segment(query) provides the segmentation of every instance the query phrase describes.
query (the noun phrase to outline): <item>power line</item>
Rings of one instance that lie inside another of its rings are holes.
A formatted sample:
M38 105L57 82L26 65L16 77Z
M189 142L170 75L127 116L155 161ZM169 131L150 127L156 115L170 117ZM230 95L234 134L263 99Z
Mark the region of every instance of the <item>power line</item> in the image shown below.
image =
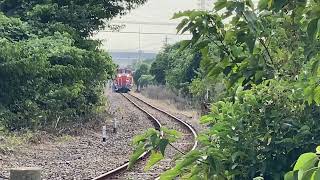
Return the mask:
M109 22L109 23L114 24L112 23L126 24L133 24L148 25L158 25L171 26L175 26L179 25L179 23L175 23L161 22L155 22L139 21L115 21L117 20Z
M143 32L127 31L114 31L104 30L99 31L102 32L116 33L131 34L138 34L153 35L168 35L183 36L189 36L192 34L180 34L170 33L154 32Z

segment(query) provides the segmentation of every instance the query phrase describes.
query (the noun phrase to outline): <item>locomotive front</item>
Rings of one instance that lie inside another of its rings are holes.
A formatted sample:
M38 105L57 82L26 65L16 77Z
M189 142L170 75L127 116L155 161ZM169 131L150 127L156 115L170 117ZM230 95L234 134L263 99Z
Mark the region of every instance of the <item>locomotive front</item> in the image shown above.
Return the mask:
M121 68L117 70L117 77L115 78L114 85L114 90L115 92L126 93L130 91L133 85L133 80L132 71L130 69L126 68Z

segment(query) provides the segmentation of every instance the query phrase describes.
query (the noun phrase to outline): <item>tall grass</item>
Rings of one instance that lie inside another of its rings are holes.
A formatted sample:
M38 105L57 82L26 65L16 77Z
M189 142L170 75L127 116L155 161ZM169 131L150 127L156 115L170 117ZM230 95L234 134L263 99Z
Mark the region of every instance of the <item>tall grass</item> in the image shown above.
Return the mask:
M169 104L173 104L177 109L182 110L189 110L193 108L191 98L185 97L184 97L178 93L173 91L167 87L165 86L157 86L151 85L147 87L145 87L141 90L141 94L149 98L153 99L166 101Z

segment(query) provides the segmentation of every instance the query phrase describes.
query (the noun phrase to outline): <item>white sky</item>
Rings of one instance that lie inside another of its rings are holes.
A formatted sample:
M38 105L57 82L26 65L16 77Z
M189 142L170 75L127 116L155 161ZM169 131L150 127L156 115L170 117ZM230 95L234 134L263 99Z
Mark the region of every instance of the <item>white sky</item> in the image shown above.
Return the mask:
M108 32L100 32L94 36L94 39L98 39L103 40L103 49L110 51L139 52L139 40L140 38L140 47L143 52L158 52L163 46L167 36L167 42L171 44L184 39L190 39L190 36L180 35L176 35L176 25L165 26L161 25L152 25L148 24L146 25L140 25L140 32L145 33L168 33L171 35L159 34L141 34L139 38L139 34L137 33L128 34L124 33ZM134 10L128 14L122 17L114 18L115 24L119 24L119 21L132 22L151 22L156 24L159 23L169 23L178 24L180 20L170 20L175 12L187 10L198 9L200 8L200 0L149 0L146 4ZM125 23L126 27L120 31L126 32L139 32L139 24L126 24ZM202 0L206 2L206 9L212 9L214 0ZM254 3L257 4L258 0L253 0Z
M200 0L149 0L146 4L134 10L127 15L120 18L113 19L118 23L115 24L119 24L119 21L134 22L151 22L156 24L159 23L177 23L180 21L174 20L170 20L175 12L192 9L197 9ZM137 52L139 49L139 33L131 34L103 32L99 32L94 38L103 39L103 49L110 51L124 51ZM163 46L166 38L166 34L141 34L140 39L140 46L142 51L147 52L158 52ZM189 36L180 36L176 35L176 25L148 25L141 25L140 32L145 33L170 33L170 35L167 35L169 44L176 42L183 39L190 38ZM139 24L126 24L125 28L120 31L128 32L139 32Z

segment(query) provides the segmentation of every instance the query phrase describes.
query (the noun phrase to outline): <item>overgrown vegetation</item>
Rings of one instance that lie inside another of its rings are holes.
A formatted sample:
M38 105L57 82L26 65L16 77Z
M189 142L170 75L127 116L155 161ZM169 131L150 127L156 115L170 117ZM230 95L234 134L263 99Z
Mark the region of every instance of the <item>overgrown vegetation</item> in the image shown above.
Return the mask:
M285 180L298 179L306 179L315 180L320 179L320 172L319 170L320 166L319 161L320 151L320 147L319 145L316 149L316 153L305 153L300 156L297 161L292 171L288 172L284 177Z
M166 85L172 89L178 90L182 94L186 95L190 94L188 87L192 80L196 75L196 70L198 70L200 64L201 56L199 53L194 53L190 47L181 52L181 43L178 43L171 46L169 45L164 48L163 52L159 53L154 61L151 66L150 71L151 74L154 75L156 83L160 85Z
M250 0L219 0L215 2L213 11L189 11L176 13L174 18L182 18L181 24L177 28L178 32L184 33L188 31L193 35L192 39L179 43L177 52L166 49L152 65L156 81L161 84L166 83L171 84L180 89L183 81L192 84L188 88L192 94L203 96L208 89L214 89L219 84L225 91L214 95L210 94L211 108L209 114L201 118L201 122L209 127L199 135L200 145L197 150L192 151L178 160L176 166L161 175L161 179L173 179L177 177L184 179L252 179L256 177L262 179L309 179L315 176L320 172L315 164L301 165L299 159L292 173L285 175L292 168L301 153L313 152L320 143L319 134L319 112L320 108L319 67L320 4L319 0L260 0L256 5ZM187 59L182 64L178 70L173 72L177 79L169 78L175 63L180 62L179 57L169 56L171 51L176 56L182 53L187 53L191 51L194 56L200 52L201 61L198 66ZM189 66L198 72L186 81L182 75ZM176 85L173 81L180 81Z
M225 86L220 79L210 76L206 76L207 72L208 64L202 59L202 55L199 49L189 46L185 46L185 42L183 41L175 44L166 46L156 57L155 61L151 65L150 72L154 77L156 85L161 86L165 86L173 92L180 98L184 98L193 103L193 108L197 108L203 113L207 113L207 103L213 100L216 100L220 98ZM210 55L213 59L214 57L213 53L215 51L213 45L209 44L210 48L213 52L210 51Z
M135 66L135 70L133 76L134 81L136 86L136 91L140 91L142 87L143 88L146 87L151 84L153 84L154 78L149 72L150 70L150 65L146 62L151 62L149 61L147 61L145 62L136 63Z
M23 129L55 128L69 122L77 122L90 119L88 118L98 112L101 106L104 106L103 96L103 87L107 79L111 79L115 67L109 55L99 49L99 42L88 39L96 31L106 26L104 22L118 15L122 15L145 2L145 0L81 1L58 0L36 1L20 1L2 0L0 4L0 118L0 129L3 131L7 130L11 131Z

